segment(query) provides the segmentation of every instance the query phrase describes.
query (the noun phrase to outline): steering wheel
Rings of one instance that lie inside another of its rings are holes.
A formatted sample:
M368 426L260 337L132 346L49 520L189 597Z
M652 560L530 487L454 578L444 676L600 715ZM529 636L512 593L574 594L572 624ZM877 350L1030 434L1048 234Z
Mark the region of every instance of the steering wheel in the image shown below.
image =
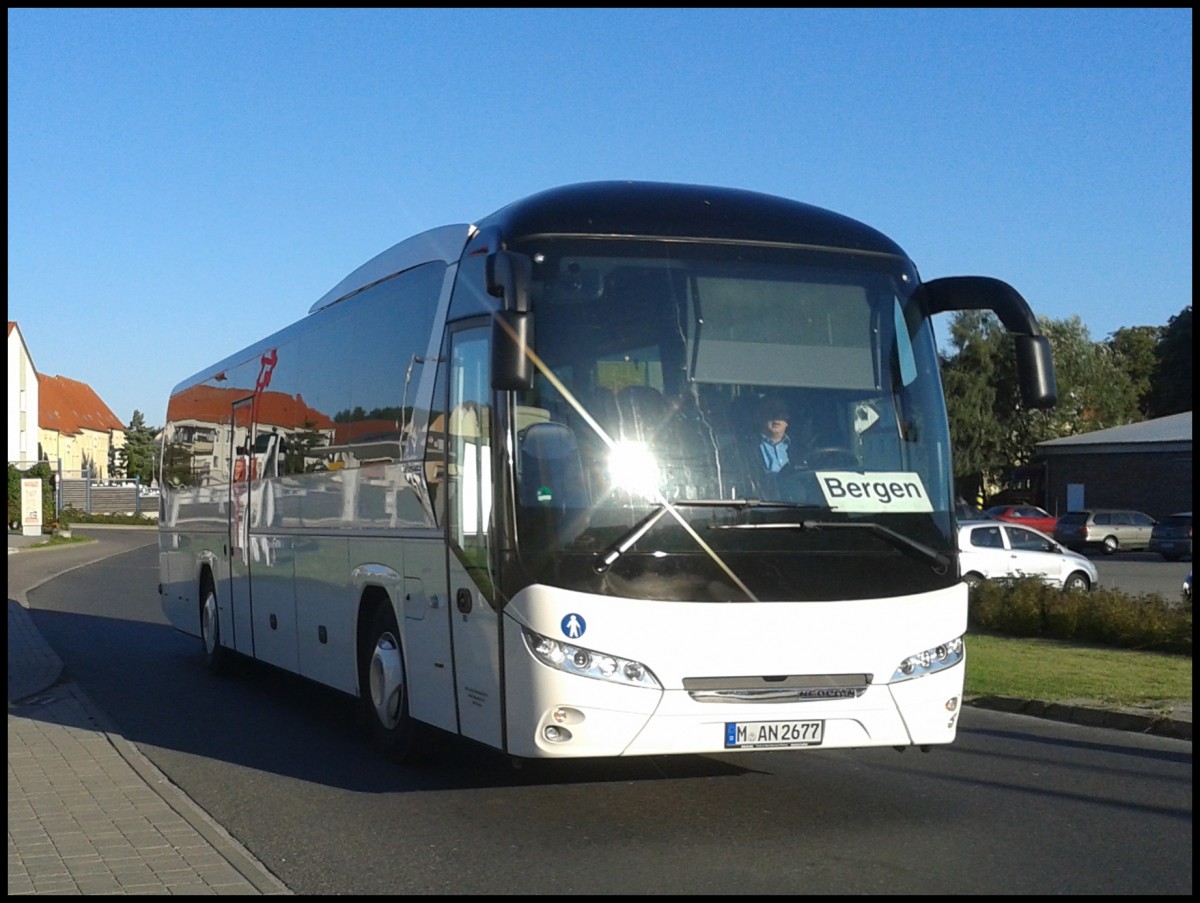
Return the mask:
M808 468L813 470L834 469L850 469L857 470L860 465L857 455L848 447L832 445L817 448L810 450L807 456L807 462Z

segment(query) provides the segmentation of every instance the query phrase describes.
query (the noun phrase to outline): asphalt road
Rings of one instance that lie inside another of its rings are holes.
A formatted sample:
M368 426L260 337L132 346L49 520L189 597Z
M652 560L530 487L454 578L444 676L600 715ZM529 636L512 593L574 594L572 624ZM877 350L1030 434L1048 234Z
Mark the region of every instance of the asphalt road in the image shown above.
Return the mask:
M927 754L863 749L561 763L515 771L505 758L454 739L442 739L418 767L398 767L377 755L365 740L347 698L250 662L229 679L214 678L202 668L197 641L168 629L158 607L155 549L145 546L58 577L30 592L34 621L66 663L67 669L144 754L297 893L751 894L802 893L1191 894L1191 743L967 708L956 744ZM1137 579L1142 567L1162 569L1164 587L1175 579L1162 562L1101 561L1114 580Z
M1158 554L1143 552L1126 552L1108 556L1101 554L1089 555L1097 567L1100 579L1100 587L1115 589L1133 595L1158 594L1168 601L1180 600L1183 578L1191 569L1192 561L1165 562Z

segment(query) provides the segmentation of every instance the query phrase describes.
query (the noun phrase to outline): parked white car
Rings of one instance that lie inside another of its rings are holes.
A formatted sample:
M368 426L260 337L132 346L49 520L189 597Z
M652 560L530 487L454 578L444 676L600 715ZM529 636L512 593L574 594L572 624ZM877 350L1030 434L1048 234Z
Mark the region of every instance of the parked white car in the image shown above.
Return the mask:
M1065 589L1088 591L1098 584L1098 574L1095 564L1083 555L1069 550L1045 534L1033 528L992 520L959 523L960 571L965 582L973 586L985 580L1009 580L1024 577L1040 577L1049 584Z

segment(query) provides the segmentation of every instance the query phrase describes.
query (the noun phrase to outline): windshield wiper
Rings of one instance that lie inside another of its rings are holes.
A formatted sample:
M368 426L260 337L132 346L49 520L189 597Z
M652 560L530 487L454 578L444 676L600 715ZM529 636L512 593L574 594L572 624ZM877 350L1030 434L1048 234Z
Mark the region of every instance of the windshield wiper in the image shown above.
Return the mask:
M921 558L933 565L934 572L940 575L945 574L953 562L952 557L929 546L882 525L871 521L858 521L836 522L808 520L799 522L783 523L766 523L723 525L714 525L709 529L781 529L804 530L837 529L842 528L867 530L883 538L902 551L914 552Z
M657 502L652 510L612 543L594 555L593 569L598 573L604 573L623 554L639 540L672 508L694 507L729 508L812 508L817 506L802 506L789 503L764 501L757 499L747 498L730 500L714 499L690 499L672 500L668 503Z

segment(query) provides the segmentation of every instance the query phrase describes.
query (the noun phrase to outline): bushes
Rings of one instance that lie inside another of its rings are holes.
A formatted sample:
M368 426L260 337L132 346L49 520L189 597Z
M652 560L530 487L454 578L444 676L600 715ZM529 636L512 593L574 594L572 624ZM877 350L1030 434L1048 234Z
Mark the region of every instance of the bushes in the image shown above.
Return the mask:
M975 629L1024 637L1038 637L1096 643L1115 647L1185 654L1192 654L1192 611L1190 606L1170 603L1157 594L1132 596L1113 590L1098 589L1091 592L1065 591L1046 585L1037 579L1029 578L1005 583L986 581L969 592L969 625Z
M138 514L88 514L73 508L65 508L60 514L60 521L64 523L87 525L85 524L100 524L134 526L156 526L158 522L157 517L150 517Z

